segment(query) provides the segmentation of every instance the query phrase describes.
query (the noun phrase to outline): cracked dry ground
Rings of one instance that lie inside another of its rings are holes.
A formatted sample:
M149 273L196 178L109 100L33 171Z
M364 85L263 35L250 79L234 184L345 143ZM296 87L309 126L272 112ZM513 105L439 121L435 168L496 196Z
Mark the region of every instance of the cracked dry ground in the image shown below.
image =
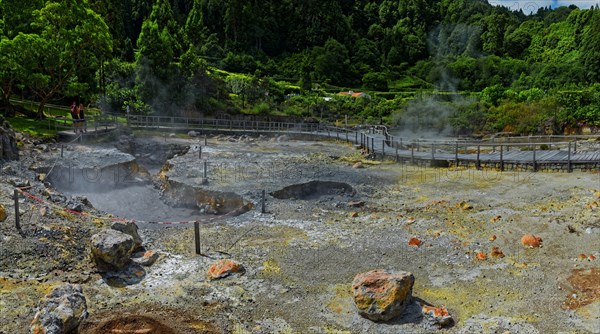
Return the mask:
M201 226L203 256L194 255L193 229L189 226L160 228L141 224L141 233L148 249L160 250L161 258L145 272L141 282L129 285L109 285L85 263L86 255L78 255L78 264L39 279L34 273L13 279L11 266L0 268L0 333L25 333L39 299L59 281L79 281L88 300L90 316L82 328L82 333L98 333L128 322L155 322L162 332L189 333L512 333L600 333L600 192L600 174L591 173L529 173L425 168L364 160L353 148L342 143L260 140L236 141L213 137L203 154L215 167L209 187L234 191L259 205L261 188L269 193L287 186L315 180L345 182L354 188L355 193L322 190L303 199L276 199L267 195L267 214L256 211ZM388 323L374 323L357 315L349 288L355 274L378 268L410 271L415 275L414 299L445 306L456 321L453 327L441 330L429 326L417 313L409 311ZM170 161L169 177L194 184L199 176L198 152L193 150ZM246 274L209 282L205 273L215 258L233 258L245 266ZM533 234L543 239L541 248L529 248L520 244L523 234ZM4 238L0 247L7 247L16 235L6 226L10 219L0 225ZM73 229L98 229L91 221L79 220ZM421 241L419 246L408 245L412 237ZM361 207L348 206L355 201L365 201ZM365 168L351 168L360 159ZM2 203L11 204L3 191ZM37 224L44 226L50 224L40 219Z

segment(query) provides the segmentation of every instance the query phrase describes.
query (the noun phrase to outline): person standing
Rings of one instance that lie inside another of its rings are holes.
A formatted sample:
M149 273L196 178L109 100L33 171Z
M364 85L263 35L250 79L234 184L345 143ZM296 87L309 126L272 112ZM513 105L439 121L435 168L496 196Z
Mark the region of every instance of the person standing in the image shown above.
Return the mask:
M79 106L79 120L81 128L80 130L84 132L87 132L87 121L85 117L84 111L84 107L83 103L80 103Z
M73 126L75 134L77 134L79 131L79 109L75 101L73 101L72 106L71 104L70 110L73 122Z

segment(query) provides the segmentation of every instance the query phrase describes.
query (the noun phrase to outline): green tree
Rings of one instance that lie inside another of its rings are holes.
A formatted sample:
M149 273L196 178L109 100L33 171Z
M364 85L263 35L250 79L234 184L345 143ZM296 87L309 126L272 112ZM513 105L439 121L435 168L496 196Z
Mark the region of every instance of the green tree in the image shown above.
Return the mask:
M19 34L16 38L15 46L18 50L17 54L23 63L28 64L18 74L18 80L35 94L39 100L38 117L43 117L43 111L46 103L58 92L69 95L85 95L89 99L94 90L94 74L99 66L102 57L107 57L111 49L112 43L108 28L100 16L90 9L87 1L70 1L48 1L43 9L34 12L36 19L32 24L33 32L29 34Z
M167 111L173 95L169 93L170 89L169 85L174 76L175 68L173 61L173 40L167 28L160 30L157 23L147 19L142 26L142 32L138 40L138 51L136 55L136 62L138 71L136 79L138 89L141 99L146 103L152 107L155 112Z
M203 21L203 14L201 8L201 4L200 0L194 0L192 9L187 18L185 26L184 35L187 49L191 46L197 46L202 45L204 41L205 27Z
M350 65L348 51L346 47L333 38L329 38L323 47L315 48L314 50L315 74L317 78L322 81L328 80L339 85L345 83L346 78L346 74L348 74Z
M593 18L590 23L586 28L583 37L581 51L582 55L583 65L585 67L587 79L594 82L600 82L600 10L593 10Z

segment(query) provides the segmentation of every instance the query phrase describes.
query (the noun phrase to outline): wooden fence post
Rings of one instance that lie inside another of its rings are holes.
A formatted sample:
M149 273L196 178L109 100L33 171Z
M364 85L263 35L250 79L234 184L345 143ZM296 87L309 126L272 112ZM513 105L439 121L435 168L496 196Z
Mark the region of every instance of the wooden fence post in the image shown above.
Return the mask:
M21 231L20 221L19 206L19 197L18 193L19 193L17 189L14 189L14 198L15 218L15 224L16 228L20 233Z
M504 171L504 167L503 154L503 145L500 145L500 170L501 172Z
M571 173L572 171L571 151L571 143L569 140L568 147L568 160L567 169L568 173Z
M455 141L455 164L457 168L459 164L458 153L458 141L459 140Z
M195 246L195 250L196 254L200 255L201 253L201 249L200 232L199 223L198 221L194 221L194 232Z

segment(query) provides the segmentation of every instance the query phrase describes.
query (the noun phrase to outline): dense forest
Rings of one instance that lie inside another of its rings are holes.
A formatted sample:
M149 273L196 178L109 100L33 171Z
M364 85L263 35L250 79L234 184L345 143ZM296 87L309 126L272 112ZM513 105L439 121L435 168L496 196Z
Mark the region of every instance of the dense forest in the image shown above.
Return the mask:
M347 116L354 122L385 123L455 135L502 132L531 133L560 133L585 129L595 130L600 124L600 8L580 9L576 7L541 8L530 14L492 5L482 0L252 0L248 1L232 0L96 0L30 1L0 0L0 74L3 112L11 113L10 98L16 96L39 101L38 117L43 117L43 105L50 102L69 103L74 99L96 104L106 111L123 112L128 105L134 113L213 117L228 114L278 115L338 121ZM339 92L366 92L359 97Z

